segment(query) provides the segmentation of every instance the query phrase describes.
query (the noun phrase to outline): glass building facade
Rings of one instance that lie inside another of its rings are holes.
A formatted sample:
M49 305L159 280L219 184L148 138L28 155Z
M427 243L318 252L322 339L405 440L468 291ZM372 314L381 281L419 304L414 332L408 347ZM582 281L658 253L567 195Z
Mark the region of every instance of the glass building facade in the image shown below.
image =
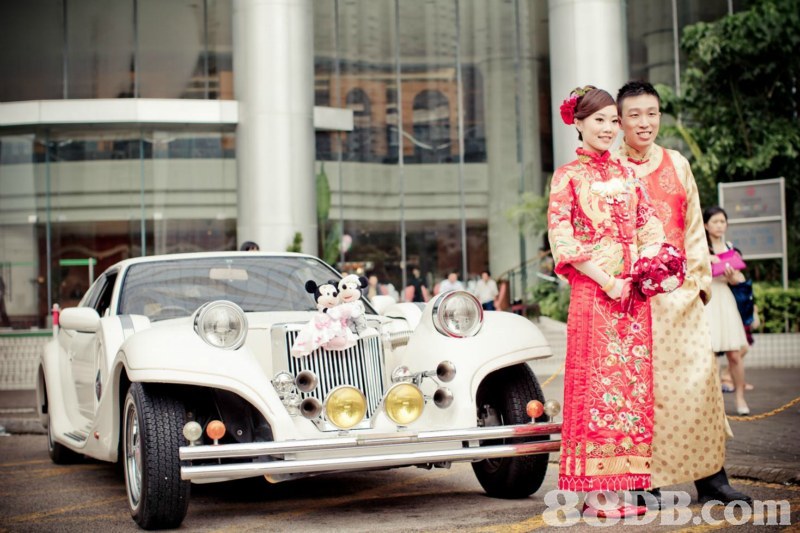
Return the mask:
M310 3L313 20L313 104L352 110L353 130L315 132L315 171L323 216L318 227L318 253L344 270L372 272L401 290L411 267L419 268L432 287L451 270L468 280L489 267L495 277L504 276L535 256L543 237L522 234L505 213L525 193L543 194L554 165L551 108L563 95L551 95L550 33L563 30L550 25L548 2L533 0L315 0ZM0 270L5 288L5 305L14 327L46 327L51 304L72 305L80 299L94 274L123 258L164 253L234 249L249 236L237 236L237 159L243 156L235 122L188 123L138 120L17 123L10 115L26 103L45 107L48 102L102 100L236 101L234 50L239 45L233 23L238 0L31 0L0 3L0 216ZM744 6L744 2L723 0L619 0L628 35L614 37L628 53L629 76L675 86L680 67L675 38L683 26L702 20L714 20ZM239 121L247 120L245 106L239 108Z

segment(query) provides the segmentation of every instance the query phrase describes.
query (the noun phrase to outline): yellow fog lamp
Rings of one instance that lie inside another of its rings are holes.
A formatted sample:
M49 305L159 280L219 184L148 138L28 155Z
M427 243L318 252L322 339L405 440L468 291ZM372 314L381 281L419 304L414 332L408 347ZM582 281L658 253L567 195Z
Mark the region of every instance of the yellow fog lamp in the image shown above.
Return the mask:
M389 389L384 399L384 408L388 417L397 424L405 426L415 421L421 416L425 403L422 391L415 385L405 382L401 382L396 384Z
M353 427L362 421L366 413L366 399L363 393L354 387L348 386L341 386L334 389L328 396L325 401L324 409L327 420L336 426L342 429L348 429Z

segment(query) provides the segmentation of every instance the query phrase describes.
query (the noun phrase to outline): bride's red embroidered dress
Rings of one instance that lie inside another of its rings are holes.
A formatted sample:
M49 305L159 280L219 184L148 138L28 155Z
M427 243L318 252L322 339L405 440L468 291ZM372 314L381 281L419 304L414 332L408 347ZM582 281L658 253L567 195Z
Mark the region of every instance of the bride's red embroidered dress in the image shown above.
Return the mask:
M650 487L650 465L654 418L651 326L649 301L637 302L630 314L623 311L619 303L608 297L597 283L574 268L572 264L590 260L608 274L617 277L629 277L635 262L645 249L652 246L658 249L665 240L663 228L634 178L633 173L609 158L609 151L599 155L578 148L578 159L557 169L552 179L548 215L549 237L558 275L571 284L571 297L568 322L561 456L558 483L560 489L574 491L646 489Z

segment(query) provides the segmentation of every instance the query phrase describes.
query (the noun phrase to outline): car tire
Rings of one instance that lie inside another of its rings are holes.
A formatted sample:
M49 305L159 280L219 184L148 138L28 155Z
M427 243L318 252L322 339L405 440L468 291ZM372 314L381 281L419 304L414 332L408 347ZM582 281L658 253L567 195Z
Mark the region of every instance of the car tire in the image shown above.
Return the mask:
M83 456L55 441L53 437L53 431L48 408L49 402L46 384L43 373L40 368L38 379L39 383L37 389L37 398L38 408L45 422L45 427L47 431L47 439L48 453L53 463L61 465L74 464L82 461Z
M123 457L126 489L130 511L135 522L144 529L176 528L180 525L187 513L190 491L190 482L181 479L180 470L179 447L186 443L182 433L186 418L185 408L182 402L157 385L132 383L126 397L123 412Z
M494 372L481 383L477 395L478 417L484 424L497 425L497 419L493 424L485 417L485 406L490 406L495 412L500 425L510 425L526 423L531 420L526 411L528 401L536 398L544 403L544 397L534 374L527 364L520 364ZM538 490L542 484L547 470L549 453L524 456L482 460L471 464L479 482L489 496L507 499L526 498ZM517 439L505 439L505 444L510 444L535 440L549 440L549 436L545 435L540 437ZM541 422L549 420L546 414L535 420Z

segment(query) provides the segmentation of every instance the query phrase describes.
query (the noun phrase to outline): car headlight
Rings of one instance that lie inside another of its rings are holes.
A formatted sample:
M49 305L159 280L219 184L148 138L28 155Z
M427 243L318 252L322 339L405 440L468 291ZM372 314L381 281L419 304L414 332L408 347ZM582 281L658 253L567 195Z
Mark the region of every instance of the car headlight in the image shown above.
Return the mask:
M355 388L350 386L341 386L334 389L328 396L325 401L324 409L327 419L336 426L342 429L348 429L353 427L362 421L366 413L366 399L362 392Z
M208 344L214 347L235 350L242 346L245 340L248 327L246 315L238 305L229 301L221 300L207 303L200 307L195 315L194 324L195 332Z
M483 310L477 299L469 293L462 291L453 291L445 294L436 301L432 310L434 327L442 334L451 337L463 338L473 336L478 333L482 325L483 317Z
M387 415L390 419L399 425L405 426L415 421L421 416L424 406L424 397L421 390L417 386L405 382L398 383L391 387L384 398L384 408Z

